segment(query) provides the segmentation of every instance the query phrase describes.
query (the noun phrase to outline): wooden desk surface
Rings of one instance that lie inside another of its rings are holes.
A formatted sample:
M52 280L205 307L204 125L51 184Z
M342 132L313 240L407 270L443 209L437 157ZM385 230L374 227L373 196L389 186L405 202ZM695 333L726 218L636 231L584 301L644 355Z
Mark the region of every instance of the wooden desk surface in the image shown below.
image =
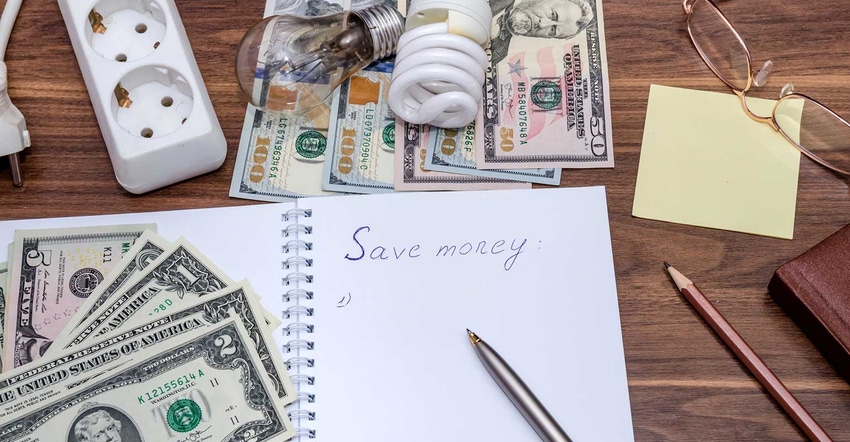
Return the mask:
M635 436L638 441L803 440L801 432L675 290L661 263L667 259L694 280L833 438L850 441L850 388L769 296L765 288L775 269L850 222L849 184L804 158L801 168L794 240L782 240L639 219L630 216L650 83L724 92L729 92L704 65L688 39L680 0L603 0L611 90L616 168L609 170L564 171L561 186L605 185L607 190ZM262 17L263 0L241 1L230 0L181 1L177 3L229 146L224 166L212 173L140 197L129 194L117 184L58 5L53 1L25 1L7 51L10 94L25 116L34 141L23 162L24 187L14 189L6 160L0 160L0 219L100 214L235 205L256 203L227 197L246 106L234 78L234 54L243 32ZM720 2L721 8L742 33L758 66L768 57L775 63L773 78L760 97L773 98L787 81L850 117L850 13L845 0L792 1L752 0Z

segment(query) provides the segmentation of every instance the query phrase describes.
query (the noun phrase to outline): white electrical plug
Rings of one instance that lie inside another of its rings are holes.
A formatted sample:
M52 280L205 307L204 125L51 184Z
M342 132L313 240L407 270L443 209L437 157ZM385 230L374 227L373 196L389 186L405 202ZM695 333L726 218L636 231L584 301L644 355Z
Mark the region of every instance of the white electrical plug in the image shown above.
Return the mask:
M31 145L30 135L26 127L24 116L11 101L7 89L7 69L4 62L0 60L0 157L6 156L10 156L10 161L12 172L13 182L16 186L20 186L22 182L18 153Z
M226 141L213 108L176 7L174 0L58 0L119 184L137 195L212 171L221 166L226 156Z

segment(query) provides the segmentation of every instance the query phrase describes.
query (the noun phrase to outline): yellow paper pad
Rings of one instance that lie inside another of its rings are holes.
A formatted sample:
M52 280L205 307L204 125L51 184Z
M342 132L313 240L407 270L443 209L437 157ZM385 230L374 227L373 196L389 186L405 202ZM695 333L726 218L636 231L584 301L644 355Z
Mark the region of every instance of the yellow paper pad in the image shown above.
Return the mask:
M636 217L791 239L793 235L800 154L783 136L768 125L751 120L744 112L739 98L731 93L725 94L651 85L632 214ZM748 107L758 115L769 116L775 101L747 98ZM795 121L799 123L802 113L802 101ZM799 141L798 132L789 136Z

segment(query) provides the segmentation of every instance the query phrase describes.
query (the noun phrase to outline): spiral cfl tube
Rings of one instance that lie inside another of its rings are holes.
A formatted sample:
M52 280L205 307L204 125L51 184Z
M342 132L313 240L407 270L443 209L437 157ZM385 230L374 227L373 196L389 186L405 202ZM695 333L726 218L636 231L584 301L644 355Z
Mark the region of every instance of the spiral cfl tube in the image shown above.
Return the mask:
M483 48L469 37L450 33L448 23L431 23L411 29L403 34L399 41L392 80L388 95L390 108L401 119L414 124L427 124L447 128L463 127L474 120L482 101L482 89L488 61Z

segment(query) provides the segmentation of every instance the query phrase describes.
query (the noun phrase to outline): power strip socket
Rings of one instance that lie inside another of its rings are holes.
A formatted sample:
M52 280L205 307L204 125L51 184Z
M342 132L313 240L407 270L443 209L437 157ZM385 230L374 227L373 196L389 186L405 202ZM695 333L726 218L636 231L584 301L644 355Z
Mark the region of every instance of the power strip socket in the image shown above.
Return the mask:
M215 170L223 164L226 154L226 141L212 105L175 4L173 0L58 0L59 5L103 135L118 182L129 192L140 194Z

